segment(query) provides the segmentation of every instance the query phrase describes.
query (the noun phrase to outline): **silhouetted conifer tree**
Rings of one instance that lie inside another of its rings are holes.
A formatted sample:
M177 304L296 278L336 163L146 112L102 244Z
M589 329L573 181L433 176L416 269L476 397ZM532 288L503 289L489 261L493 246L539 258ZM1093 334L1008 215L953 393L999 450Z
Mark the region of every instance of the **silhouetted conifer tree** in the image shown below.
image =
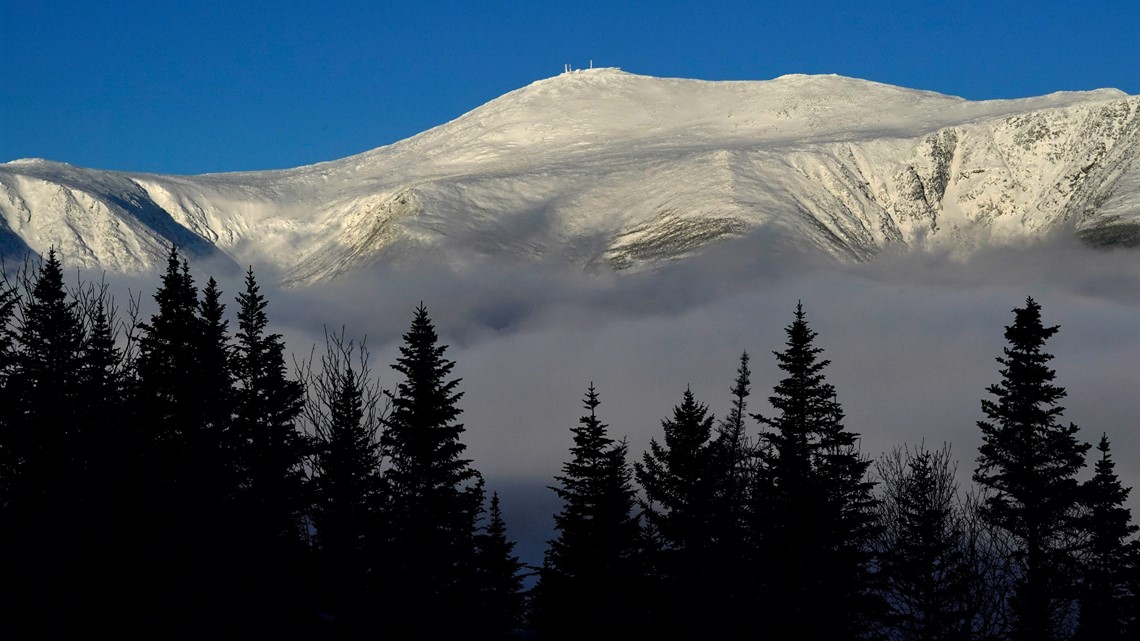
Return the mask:
M713 468L710 474L714 487L709 527L711 546L710 570L715 588L709 598L716 600L715 611L726 614L707 617L707 631L711 638L738 638L749 625L748 617L740 615L750 609L748 605L756 593L755 573L750 571L753 557L748 535L749 521L749 489L752 483L752 448L746 432L747 399L750 395L749 353L743 351L731 391L732 404L728 414L717 424L715 436L710 445L711 464Z
M17 441L19 434L15 427L16 408L9 400L9 382L15 359L15 335L14 318L17 307L21 300L18 289L5 276L0 286L0 392L5 400L0 403L0 535L4 532L9 520L5 516L15 488L20 458ZM4 540L0 537L0 548Z
M762 468L754 492L756 533L760 550L757 571L763 573L765 586L760 622L777 637L813 638L839 640L858 638L873 629L880 605L873 592L871 541L877 535L876 503L865 475L870 463L858 453L856 434L845 429L833 386L826 382L823 372L829 361L818 358L822 350L812 344L817 334L809 328L801 305L797 305L794 322L786 328L786 348L775 353L778 366L785 374L768 400L777 413L770 417L752 415L771 430L761 434L763 442L758 454Z
M690 389L686 389L680 405L675 407L672 418L663 420L664 445L653 438L641 461L634 464L636 477L644 493L643 514L656 533L661 546L658 569L661 574L661 595L654 609L665 633L672 638L701 638L707 633L709 614L715 601L712 528L716 491L711 443L713 418L704 404L697 402Z
M172 246L160 286L153 296L158 308L148 322L140 324L138 368L138 400L141 426L159 450L170 456L181 458L188 438L195 438L203 422L201 417L206 408L201 390L208 375L200 365L198 354L202 326L197 315L199 306L197 292L188 264L179 255L177 248Z
M205 303L214 316L212 343L206 342L211 321L206 321L189 265L173 245L154 300L158 308L146 323L139 323L137 377L132 386L132 420L135 425L130 435L134 457L135 495L123 497L136 505L135 520L128 533L137 561L132 582L149 589L140 591L138 605L140 624L153 635L194 636L209 630L229 628L244 615L235 606L238 583L234 558L243 558L233 544L237 528L233 498L236 493L235 452L223 440L231 407L227 385L232 379L223 355L226 350L220 304Z
M523 584L525 565L513 551L516 544L507 538L506 526L501 509L499 496L496 491L491 497L486 524L476 538L476 581L478 588L477 618L473 626L476 638L491 639L505 639L521 625L524 612Z
M30 491L73 495L85 462L80 438L82 411L78 405L83 364L84 330L77 303L67 292L63 283L62 266L54 251L50 250L47 258L42 261L28 290L25 304L20 306L15 339L14 367L8 379L8 399L14 406L24 441L21 456Z
M245 277L245 290L238 295L238 329L234 338L233 370L236 383L234 429L241 452L239 457L242 482L237 499L243 526L237 535L238 545L245 558L245 580L249 594L250 622L257 634L267 637L296 634L296 627L309 613L301 607L309 597L303 591L310 583L298 580L306 565L307 527L305 519L309 502L304 464L310 450L310 442L295 424L303 408L304 391L300 382L287 378L282 336L268 331L267 303L250 268Z
M1130 489L1123 486L1115 472L1115 464L1109 453L1110 448L1107 435L1103 435L1097 447L1101 457L1096 461L1094 476L1084 486L1086 511L1084 526L1088 539L1082 566L1083 580L1080 593L1080 617L1076 638L1082 641L1111 641L1127 639L1130 626L1136 625L1138 619L1131 580L1137 570L1140 559L1140 545L1134 537L1139 528L1131 522L1131 513L1125 505Z
M984 519L1011 534L1014 540L1013 559L1017 565L1012 610L1014 617L1013 638L1020 641L1048 641L1065 637L1071 624L1075 581L1074 552L1079 531L1078 510L1082 491L1076 479L1089 446L1076 440L1077 426L1057 423L1063 409L1058 403L1066 391L1053 383L1055 372L1047 365L1053 356L1043 351L1045 341L1057 332L1057 326L1047 327L1042 324L1039 305L1029 297L1024 308L1014 309L1015 322L1004 330L1007 344L999 358L1002 380L986 389L995 398L981 400L987 420L977 421L983 437L974 478L987 492L980 510Z
M97 427L91 427L87 447L114 448L123 445L118 442L123 436L119 435L108 438L107 430L122 430L123 392L124 378L126 374L123 352L116 343L114 311L108 308L110 301L105 289L90 291L82 310L85 327L85 336L81 353L80 385L81 405L87 412L86 418L89 423L98 423Z
M448 360L424 305L417 307L411 327L404 335L399 357L392 367L404 377L391 397L391 411L384 423L380 443L390 464L384 475L388 492L387 525L390 529L390 591L388 598L399 634L438 637L470 625L474 591L473 570L477 521L483 498L481 476L463 456L466 447L460 440L465 427L459 421L460 379L449 379L455 362ZM451 615L424 620L413 616L425 602Z
M5 277L0 289L0 574L4 579L0 586L0 617L7 621L18 621L14 616L20 612L19 562L18 540L20 536L17 518L19 507L18 493L21 462L20 432L16 409L10 401L9 380L13 369L15 336L13 324L16 308L20 301L18 289Z
M81 391L83 363L84 330L78 304L64 286L61 264L53 248L23 284L24 292L16 311L12 365L5 388L9 422L5 439L13 469L6 508L10 538L5 544L6 585L16 587L5 606L13 606L11 621L21 621L39 636L71 635L81 620L84 574L86 544L90 526L89 453L83 448L87 426Z
M85 524L74 533L80 549L81 558L72 568L83 605L83 621L80 628L88 632L121 630L116 612L126 601L130 591L107 587L107 577L120 575L124 561L134 554L122 535L130 527L136 506L127 501L137 480L131 475L133 446L126 417L128 356L117 343L118 328L114 305L105 286L83 288L78 295L79 309L85 326L77 404L83 428L79 445L86 454L83 489L85 508L79 516Z
M741 356L736 378L731 389L732 406L725 418L718 423L710 453L715 467L714 477L716 488L714 519L718 522L714 529L717 538L725 541L730 549L735 548L742 538L741 532L751 472L750 463L753 453L746 434L747 399L750 394L750 382L749 355L745 351Z
M878 541L881 584L888 610L885 622L889 638L904 641L964 641L974 638L978 597L985 587L976 559L975 540L971 535L972 506L961 502L955 477L956 466L951 459L949 446L933 452L920 445L917 449L897 448L882 458L876 465L882 492L879 521L884 528Z
M115 574L122 547L115 545L121 508L122 441L120 352L115 346L106 290L80 284L71 292L64 286L61 262L53 249L32 273L22 272L17 288L6 288L0 299L0 355L5 401L0 416L0 451L4 461L0 475L0 564L5 577L0 603L5 624L34 636L55 637L106 629L103 609L123 603L121 593L107 585L107 577Z
M230 500L239 481L238 475L240 443L233 424L235 405L234 375L232 361L234 352L229 333L229 322L224 318L225 306L221 301L222 292L213 278L209 278L203 291L198 311L200 330L196 347L198 363L203 373L203 398L210 399L203 409L202 424L204 440L208 441L208 451L202 454L212 458L201 462L210 469L210 474L217 474L221 477L214 482L221 485Z
M592 383L583 402L589 413L581 417L573 432L572 458L563 465L563 473L555 478L559 485L552 487L563 502L563 508L555 517L556 538L550 542L535 590L533 617L536 627L549 638L591 638L610 634L619 638L641 628L639 600L641 568L637 554L642 545L639 524L633 512L636 500L632 480L633 472L626 459L627 447L624 441L616 442L608 436L607 427L597 416L598 395Z
M378 432L383 416L381 391L372 375L365 346L344 339L343 331L338 335L326 335L326 349L317 372L308 367L304 374L308 390L305 417L315 437L313 468L313 506L312 519L320 569L322 607L336 619L335 625L351 637L366 635L385 624L370 614L384 606L378 599L380 581L389 580L378 566L381 549L383 512L383 490Z

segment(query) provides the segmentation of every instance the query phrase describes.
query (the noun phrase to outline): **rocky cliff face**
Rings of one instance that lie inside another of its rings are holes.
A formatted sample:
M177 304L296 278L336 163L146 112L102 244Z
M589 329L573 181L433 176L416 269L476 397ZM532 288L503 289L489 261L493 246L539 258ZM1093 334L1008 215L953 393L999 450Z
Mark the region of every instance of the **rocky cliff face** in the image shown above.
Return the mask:
M88 170L39 159L0 164L0 249L9 259L53 246L73 264L119 272L152 272L160 266L172 241L197 256L273 270L287 283L314 283L378 261L427 260L459 263L472 254L492 254L525 261L554 261L583 268L645 269L716 248L718 241L763 230L791 246L820 250L843 260L870 260L885 249L969 251L995 244L1031 243L1053 234L1075 234L1093 244L1140 245L1140 98L1109 89L1017 100L977 102L835 76L787 76L768 81L720 82L652 78L598 68L538 81L413 138L346 159L290 170L181 177Z

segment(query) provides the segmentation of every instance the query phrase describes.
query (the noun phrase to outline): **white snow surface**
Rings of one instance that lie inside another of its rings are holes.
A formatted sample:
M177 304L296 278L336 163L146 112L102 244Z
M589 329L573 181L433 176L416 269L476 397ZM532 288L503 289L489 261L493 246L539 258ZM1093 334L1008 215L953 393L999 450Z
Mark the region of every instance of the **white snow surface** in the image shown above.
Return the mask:
M1140 238L1140 98L1110 88L1012 100L975 101L832 75L789 75L766 81L709 81L657 78L603 68L567 72L510 92L447 123L397 143L343 159L289 170L180 176L102 171L38 159L17 160L0 165L0 252L57 250L69 263L116 272L155 272L174 241L192 254L273 269L285 283L310 285L377 262L429 258L444 264L486 254L526 261L555 261L581 268L647 269L700 252L715 251L718 241L764 230L792 246L819 250L842 260L870 260L882 251L943 249L963 255L987 245L1029 243L1056 233L1077 234L1097 244L1137 244Z

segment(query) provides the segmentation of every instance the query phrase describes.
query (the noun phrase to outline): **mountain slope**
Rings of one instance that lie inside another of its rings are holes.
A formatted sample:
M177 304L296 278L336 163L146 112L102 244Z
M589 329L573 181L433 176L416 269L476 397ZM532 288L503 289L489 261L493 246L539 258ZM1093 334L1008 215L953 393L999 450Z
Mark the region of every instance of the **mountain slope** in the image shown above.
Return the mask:
M290 170L183 177L89 170L36 159L0 164L0 251L10 254L55 246L74 263L123 272L154 271L172 241L196 255L273 268L289 283L315 283L374 262L420 259L461 263L474 253L567 263L581 267L649 268L714 246L721 239L763 230L791 245L819 250L844 260L867 260L887 248L967 252L984 245L1030 242L1053 233L1075 233L1092 242L1134 244L1140 241L1140 98L1109 90L979 102L836 76L786 76L767 81L715 82L638 76L613 69L591 69L540 80L415 137L348 158Z

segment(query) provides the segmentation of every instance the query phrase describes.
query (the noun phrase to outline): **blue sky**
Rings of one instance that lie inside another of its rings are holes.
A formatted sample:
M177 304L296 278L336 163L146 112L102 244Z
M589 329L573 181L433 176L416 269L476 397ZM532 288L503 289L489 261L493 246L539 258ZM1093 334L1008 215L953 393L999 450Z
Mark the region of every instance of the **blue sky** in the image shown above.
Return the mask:
M1113 87L1140 94L1140 13L1134 0L1108 0L1081 5L1060 1L854 2L568 2L287 2L37 2L0 0L0 162L23 157L42 157L88 167L168 173L187 173L284 168L338 158L393 142L445 122L504 93L561 71L564 64L614 66L639 74L707 79L765 79L788 73L834 73L976 99L1024 97L1058 91Z

